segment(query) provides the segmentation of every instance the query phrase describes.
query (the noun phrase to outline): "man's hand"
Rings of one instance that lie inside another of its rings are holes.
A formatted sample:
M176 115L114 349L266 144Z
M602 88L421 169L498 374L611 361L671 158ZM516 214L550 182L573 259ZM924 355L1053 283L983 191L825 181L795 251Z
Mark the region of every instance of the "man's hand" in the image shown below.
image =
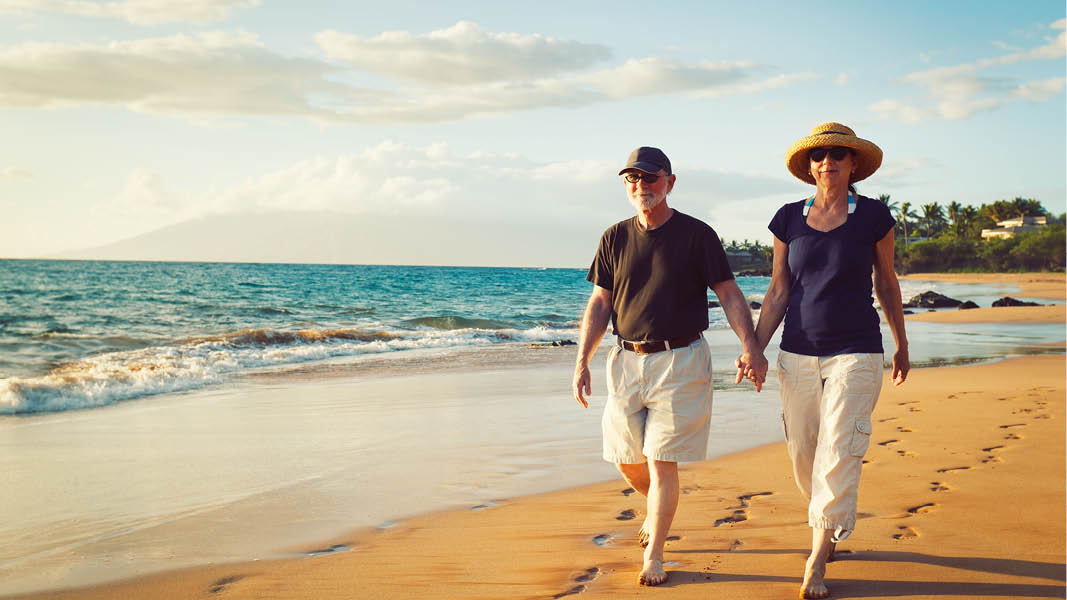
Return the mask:
M580 365L576 365L573 383L573 389L575 398L584 408L588 408L588 403L585 397L587 395L591 395L591 377L588 365Z
M739 384L744 377L750 380L754 383L757 392L761 391L762 385L765 381L768 368L768 362L762 352L757 352L753 353L747 352L739 356L735 361L735 365L738 370L736 377L735 383Z

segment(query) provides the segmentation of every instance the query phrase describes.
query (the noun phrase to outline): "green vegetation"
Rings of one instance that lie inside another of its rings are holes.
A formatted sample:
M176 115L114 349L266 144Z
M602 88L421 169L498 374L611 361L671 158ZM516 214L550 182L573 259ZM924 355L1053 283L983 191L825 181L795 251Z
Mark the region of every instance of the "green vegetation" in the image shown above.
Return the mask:
M937 203L925 204L916 209L906 201L898 206L887 194L877 198L888 206L897 220L895 268L899 273L920 272L947 272L1064 271L1067 242L1064 225L1067 215L1051 216L1038 200L1018 197L1011 200L1001 200L975 208L953 201L946 208ZM1045 216L1048 226L1033 232L1018 233L1014 237L982 239L981 230L995 228L997 222L1021 216Z
M935 202L916 207L907 201L899 204L884 193L876 198L887 205L896 219L895 267L898 273L929 272L959 272L1064 271L1067 254L1067 238L1064 233L1067 214L1051 215L1038 200L1018 197L1011 200L1001 200L975 208L953 201L945 207ZM747 240L723 242L733 271L770 273L774 247ZM1037 231L1017 234L1013 237L982 239L981 230L996 228L995 223L1020 216L1045 216L1048 226Z

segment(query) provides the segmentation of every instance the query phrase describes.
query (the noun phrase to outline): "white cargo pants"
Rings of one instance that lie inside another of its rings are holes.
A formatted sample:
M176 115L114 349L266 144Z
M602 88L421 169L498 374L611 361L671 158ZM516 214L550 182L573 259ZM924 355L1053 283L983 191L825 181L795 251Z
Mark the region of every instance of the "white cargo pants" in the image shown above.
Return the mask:
M880 392L883 376L883 354L848 354L822 357L802 355L780 350L777 365L783 411L783 421L788 450L793 466L795 480L800 490L809 500L809 525L814 528L835 530L834 542L847 538L855 526L859 483L863 457L870 445L871 416Z

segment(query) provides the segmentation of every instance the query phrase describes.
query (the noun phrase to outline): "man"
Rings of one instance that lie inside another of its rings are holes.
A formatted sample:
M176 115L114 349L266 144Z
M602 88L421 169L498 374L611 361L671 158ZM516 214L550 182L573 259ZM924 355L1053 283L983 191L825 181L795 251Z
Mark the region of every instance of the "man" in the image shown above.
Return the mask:
M646 546L639 584L659 585L668 579L663 567L663 548L680 499L677 462L703 460L708 442L712 400L711 352L701 332L708 327L707 288L714 290L731 326L742 343L736 382L747 376L760 391L768 364L756 341L750 310L732 275L718 235L703 222L669 207L666 200L676 181L668 157L658 148L640 147L632 152L625 167L621 171L628 198L637 210L637 215L605 230L586 279L595 284L583 318L573 385L575 397L583 407L589 407L585 396L591 393L589 362L605 334L609 319L619 343L608 354L608 397L602 422L605 460L614 463L630 486L647 498L647 513L638 538Z

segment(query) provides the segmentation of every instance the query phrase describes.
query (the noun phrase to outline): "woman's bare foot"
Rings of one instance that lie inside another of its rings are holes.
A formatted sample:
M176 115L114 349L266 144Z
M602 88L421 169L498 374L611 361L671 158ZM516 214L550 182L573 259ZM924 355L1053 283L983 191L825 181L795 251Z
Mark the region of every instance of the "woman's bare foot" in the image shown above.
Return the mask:
M643 568L639 576L639 584L646 586L654 586L659 585L667 581L668 576L663 567L662 560L652 559L645 559Z
M825 571L826 570L825 563L819 564L815 556L810 556L806 563L804 578L800 593L800 598L807 599L818 599L830 597L829 591L824 583Z

